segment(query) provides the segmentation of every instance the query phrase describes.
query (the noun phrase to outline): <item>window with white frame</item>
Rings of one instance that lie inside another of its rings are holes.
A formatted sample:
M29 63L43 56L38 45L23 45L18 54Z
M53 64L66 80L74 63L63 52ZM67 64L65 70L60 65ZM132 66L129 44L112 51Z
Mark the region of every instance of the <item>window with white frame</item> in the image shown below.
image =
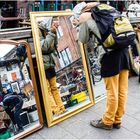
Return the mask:
M59 60L61 68L63 68L72 63L72 58L69 48L66 48L58 54L60 54L60 56Z
M58 39L62 37L63 36L63 32L61 26L58 26L57 31L57 35Z

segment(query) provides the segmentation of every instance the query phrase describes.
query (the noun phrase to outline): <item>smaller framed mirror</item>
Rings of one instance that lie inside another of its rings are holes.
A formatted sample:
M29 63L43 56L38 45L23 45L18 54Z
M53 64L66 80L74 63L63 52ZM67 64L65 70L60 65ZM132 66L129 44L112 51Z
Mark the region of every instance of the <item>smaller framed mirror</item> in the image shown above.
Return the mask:
M25 41L0 40L0 133L0 139L19 139L24 137L42 128L43 124L42 114L40 106L40 103L38 95L37 86L33 68L31 53L29 44Z

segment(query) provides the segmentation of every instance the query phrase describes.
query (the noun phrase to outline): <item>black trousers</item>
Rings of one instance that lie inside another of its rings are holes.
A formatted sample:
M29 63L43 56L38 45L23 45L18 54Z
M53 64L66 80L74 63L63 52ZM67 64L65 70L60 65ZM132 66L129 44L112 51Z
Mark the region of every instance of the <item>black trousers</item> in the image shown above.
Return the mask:
M6 113L8 114L14 125L17 124L18 128L21 129L23 128L23 125L21 119L20 114L22 110L23 100L21 100L15 107L15 111L11 111L11 108L9 108L5 109Z

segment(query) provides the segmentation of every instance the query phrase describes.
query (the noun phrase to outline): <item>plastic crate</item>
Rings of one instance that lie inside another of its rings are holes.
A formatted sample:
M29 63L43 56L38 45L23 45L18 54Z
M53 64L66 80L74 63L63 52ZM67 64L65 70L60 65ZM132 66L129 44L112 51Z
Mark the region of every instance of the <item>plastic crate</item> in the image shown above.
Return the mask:
M78 103L86 99L87 97L85 92L82 92L78 93L74 95L71 96L70 99L72 101L76 99L77 99Z

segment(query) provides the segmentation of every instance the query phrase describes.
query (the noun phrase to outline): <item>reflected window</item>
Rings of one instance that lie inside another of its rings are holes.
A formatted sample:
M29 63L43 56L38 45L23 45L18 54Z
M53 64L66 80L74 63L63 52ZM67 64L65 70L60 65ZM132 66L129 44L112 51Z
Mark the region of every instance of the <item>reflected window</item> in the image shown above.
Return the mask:
M60 53L59 57L60 55L59 61L61 68L65 67L65 65L63 59L61 55L61 51Z
M60 25L57 29L57 35L58 39L62 37L63 36L63 32L61 27Z
M61 68L62 68L72 63L72 58L69 48L65 48L64 50L60 52L60 56L59 60Z
M70 61L71 62L72 62L72 58L69 48L66 48L65 50L68 57Z

